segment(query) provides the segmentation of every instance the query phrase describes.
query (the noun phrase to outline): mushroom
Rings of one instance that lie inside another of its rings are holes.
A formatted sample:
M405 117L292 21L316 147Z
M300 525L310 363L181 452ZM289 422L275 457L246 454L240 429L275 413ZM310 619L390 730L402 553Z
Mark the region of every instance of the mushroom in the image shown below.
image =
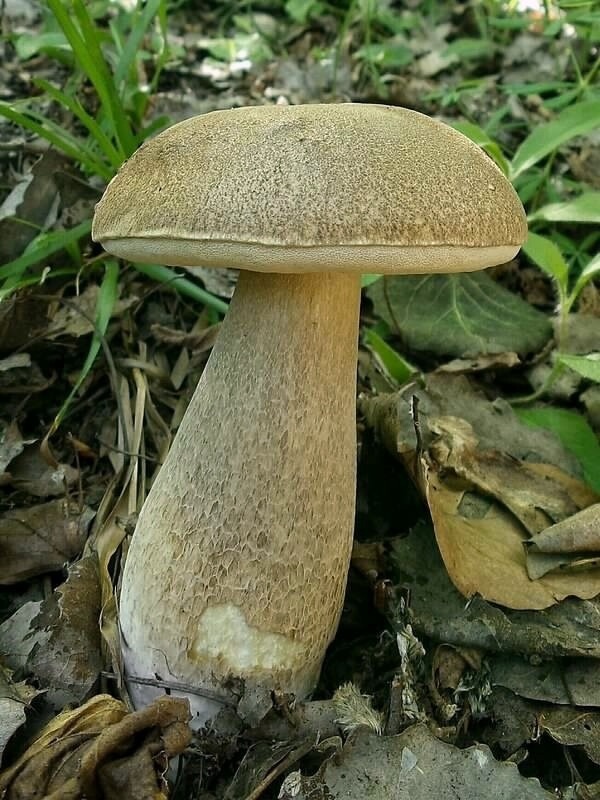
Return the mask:
M96 209L92 237L111 253L127 260L193 267L240 267L239 282L215 346L166 459L141 510L122 576L120 615L125 670L134 704L143 705L162 689L147 684L169 682L189 697L197 728L212 719L235 695L249 720L260 718L274 689L305 697L314 689L326 649L335 634L343 604L353 533L356 464L355 391L361 273L432 273L474 270L511 260L526 237L526 219L518 197L499 169L476 145L451 128L418 112L380 105L336 104L248 107L204 114L174 125L140 147L111 182Z

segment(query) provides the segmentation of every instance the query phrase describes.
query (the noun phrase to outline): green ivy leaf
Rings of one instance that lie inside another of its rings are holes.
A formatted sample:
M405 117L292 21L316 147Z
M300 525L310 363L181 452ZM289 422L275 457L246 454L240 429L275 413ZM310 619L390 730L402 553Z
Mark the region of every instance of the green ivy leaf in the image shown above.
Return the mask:
M496 283L484 271L452 275L406 276L387 277L370 286L366 293L374 304L376 314L388 324L392 331L398 331L409 349L416 352L427 351L441 356L466 357L512 351L523 354L540 350L552 334L551 324L546 316Z

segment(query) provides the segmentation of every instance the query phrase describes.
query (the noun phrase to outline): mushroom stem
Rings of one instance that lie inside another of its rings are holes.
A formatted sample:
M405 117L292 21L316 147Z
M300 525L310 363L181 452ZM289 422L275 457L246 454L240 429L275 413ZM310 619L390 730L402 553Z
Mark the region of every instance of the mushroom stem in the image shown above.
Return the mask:
M253 698L277 688L304 697L315 687L324 653L336 630L343 602L352 541L355 499L355 394L360 285L359 274L275 274L243 272L215 346L168 455L142 509L124 568L120 610L126 672L129 676L160 678L223 694L233 677ZM213 700L189 694L196 727L213 717L220 706ZM157 689L129 683L135 705L146 704Z

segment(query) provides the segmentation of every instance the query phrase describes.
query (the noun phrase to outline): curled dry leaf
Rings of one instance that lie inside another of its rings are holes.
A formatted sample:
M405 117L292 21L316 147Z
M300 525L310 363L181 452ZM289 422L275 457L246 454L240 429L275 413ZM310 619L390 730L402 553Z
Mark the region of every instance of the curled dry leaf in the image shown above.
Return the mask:
M30 577L60 569L68 562L81 553L87 536L87 529L95 513L85 506L82 510L69 501L60 499L43 504L5 512L0 518L0 555L2 566L0 570L0 585L8 585L22 581Z
M549 527L531 539L528 546L530 550L545 553L576 553L580 552L593 553L600 553L600 503L596 503L569 517Z
M439 473L424 466L427 500L433 520L437 542L450 578L461 593L467 597L479 595L488 600L513 609L543 609L571 595L582 598L591 598L600 593L600 570L594 570L574 576L567 574L551 574L533 582L527 573L524 546L526 535L524 528L514 516L500 504L472 494L470 485L442 478Z
M182 752L192 739L188 724L189 710L187 702L178 698L162 697L149 706L135 713L128 713L124 704L107 695L98 695L79 708L64 712L54 719L15 764L0 774L0 800L19 800L24 797L51 800L82 800L90 798L97 800L145 800L149 797L159 800L166 797L166 786L163 776L170 758Z
M32 443L25 447L23 451L14 458L10 465L10 483L15 488L37 497L49 497L64 496L68 487L72 486L77 480L79 475L78 471L67 464L50 465L42 456L38 443Z
M29 638L35 641L25 665L25 671L34 675L37 681L45 690L45 700L56 712L69 704L78 704L87 697L97 681L102 665L99 621L101 606L99 572L96 554L84 558L69 568L67 580L53 592L51 596L41 604L39 612L31 621Z
M543 609L570 595L590 599L600 592L600 569L590 569L577 575L551 574L533 582L527 571L524 543L529 537L597 502L597 495L578 478L581 468L557 441L548 437L547 432L528 430L504 404L491 402L473 390L464 378L435 373L427 377L425 388L409 387L395 396L362 402L368 423L374 427L392 452L400 456L417 481L426 497L433 520L437 542L450 578L461 593L468 597L476 595L513 609ZM417 446L416 425L420 434L421 457L416 456ZM417 398L416 415L410 404L412 396Z
M23 682L16 683L12 681L12 673L0 665L0 764L2 759L2 755L8 741L16 730L25 722L25 709L39 692Z
M600 567L600 504L596 503L546 529L526 542L527 552L527 568L529 576L534 579L556 570L571 572Z
M490 369L508 369L519 365L521 361L517 353L510 352L495 354L483 355L471 359L457 358L445 363L438 368L439 372L453 373L455 374L484 371Z

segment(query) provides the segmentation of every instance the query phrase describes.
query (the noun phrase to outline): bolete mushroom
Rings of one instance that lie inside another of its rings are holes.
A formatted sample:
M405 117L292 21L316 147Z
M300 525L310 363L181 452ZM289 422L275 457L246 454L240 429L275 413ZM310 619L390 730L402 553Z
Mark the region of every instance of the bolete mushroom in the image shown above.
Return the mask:
M326 649L336 631L343 602L352 541L355 498L355 386L361 273L434 273L476 270L512 259L526 236L526 220L518 197L499 169L476 145L451 128L418 112L380 105L334 104L248 107L205 114L178 123L144 144L121 168L96 208L92 237L113 254L128 260L194 267L239 266L239 284L215 346L169 452L139 516L123 574L120 608L124 661L134 702L144 704L158 690L134 679L158 679L204 691L211 697L189 694L197 726L214 717L231 687L246 691L246 711L262 709L260 697L276 688L305 698L315 686Z

